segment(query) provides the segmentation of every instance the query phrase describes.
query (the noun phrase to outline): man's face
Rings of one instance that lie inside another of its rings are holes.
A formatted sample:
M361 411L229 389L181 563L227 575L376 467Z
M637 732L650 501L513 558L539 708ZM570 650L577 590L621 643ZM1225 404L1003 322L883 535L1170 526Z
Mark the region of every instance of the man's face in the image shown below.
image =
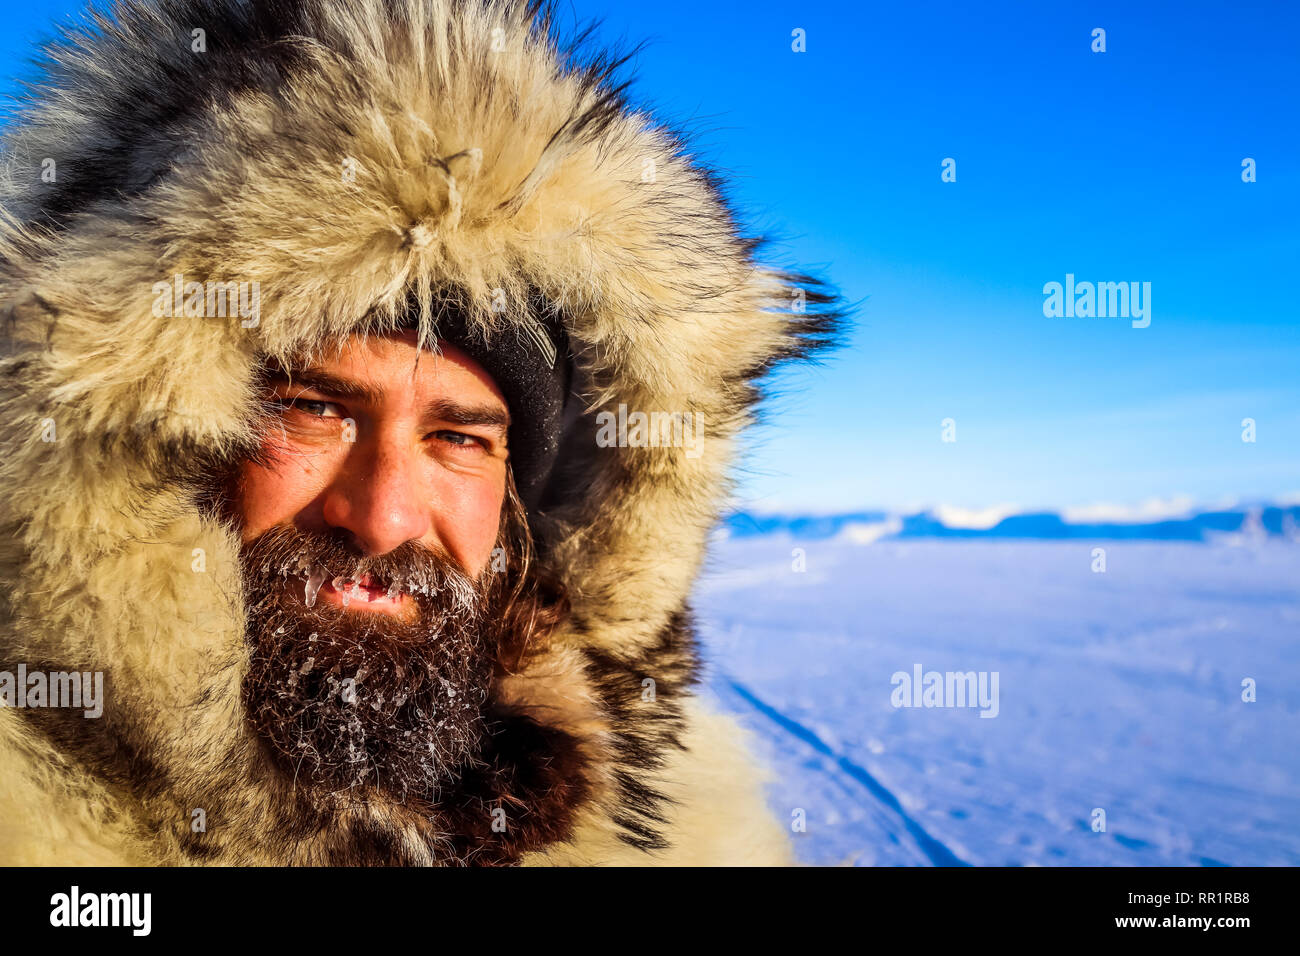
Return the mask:
M404 800L410 795L430 799L475 756L485 733L484 712L501 646L496 624L513 576L527 567L512 543L527 521L515 497L507 504L506 405L494 383L471 359L447 345L440 356L417 351L413 335L348 340L343 349L267 382L272 413L259 459L240 465L227 500L240 531L250 657L243 690L248 717L294 779L338 794L359 786L379 787ZM504 574L485 572L498 541L505 552Z
M504 399L493 381L472 359L445 343L440 355L418 350L414 332L348 340L343 350L268 383L277 418L262 444L265 464L245 463L239 471L236 504L245 544L277 526L344 536L360 556L384 555L408 542L450 555L470 577L478 578L489 561L497 536L505 489L508 413ZM359 611L405 615L411 613L409 594L386 595L362 581L343 594L329 581L324 581L315 600Z

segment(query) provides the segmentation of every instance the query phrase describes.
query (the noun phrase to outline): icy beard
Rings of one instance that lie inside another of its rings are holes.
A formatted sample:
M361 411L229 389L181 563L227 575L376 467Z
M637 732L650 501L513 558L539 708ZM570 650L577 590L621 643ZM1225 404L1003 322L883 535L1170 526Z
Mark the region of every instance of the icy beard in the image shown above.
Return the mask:
M485 732L483 713L494 672L497 651L488 635L502 575L488 572L476 583L450 557L408 543L385 555L360 558L340 538L275 527L241 549L248 616L247 636L251 654L242 697L248 718L294 783L319 793L358 794L361 787L377 788L405 803L409 797L433 802L477 752ZM342 592L366 574L372 584L412 597L416 613L406 618L375 611L349 610L315 601L317 589L327 580Z

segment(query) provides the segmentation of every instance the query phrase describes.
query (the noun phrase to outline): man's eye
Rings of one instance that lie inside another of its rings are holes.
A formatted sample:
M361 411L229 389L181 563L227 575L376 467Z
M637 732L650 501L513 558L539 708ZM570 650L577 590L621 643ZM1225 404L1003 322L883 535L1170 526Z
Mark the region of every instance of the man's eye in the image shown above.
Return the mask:
M291 407L301 411L310 416L322 418L343 418L342 411L335 403L325 401L302 398L291 399L281 398L277 400L282 407L287 408Z
M440 431L435 433L435 437L450 444L461 447L482 447L482 442L477 437L464 433L452 431Z

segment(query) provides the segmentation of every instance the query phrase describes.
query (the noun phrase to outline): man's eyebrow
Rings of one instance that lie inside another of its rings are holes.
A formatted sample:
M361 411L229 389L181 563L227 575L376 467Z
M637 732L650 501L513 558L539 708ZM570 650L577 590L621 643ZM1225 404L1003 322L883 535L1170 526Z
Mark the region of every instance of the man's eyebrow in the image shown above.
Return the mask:
M283 384L308 388L333 397L359 400L374 405L379 404L382 398L380 393L361 383L340 377L320 369L306 368L287 373L274 373L269 380L274 384Z
M467 404L451 399L438 399L428 405L425 411L426 418L461 425L497 426L504 432L510 426L510 417L506 409L498 405L480 404Z

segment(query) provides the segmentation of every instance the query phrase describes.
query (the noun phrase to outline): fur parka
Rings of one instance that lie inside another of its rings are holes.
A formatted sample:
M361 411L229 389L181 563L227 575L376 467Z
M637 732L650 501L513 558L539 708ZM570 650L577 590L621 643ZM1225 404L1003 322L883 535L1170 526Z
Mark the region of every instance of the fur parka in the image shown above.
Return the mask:
M627 102L617 58L562 39L547 8L484 0L125 0L52 41L21 109L4 134L0 198L0 316L6 329L0 379L0 668L105 674L103 716L58 709L0 707L0 864L314 864L318 863L777 864L790 861L786 828L770 810L737 723L700 704L690 595L711 530L730 496L734 452L772 366L827 345L836 325L833 297L812 280L765 264L721 194L719 178L691 155L684 138ZM500 735L472 801L487 821L494 806L509 808L506 831L433 834L398 803L375 798L336 818L312 815L268 762L240 707L246 652L236 536L199 507L196 490L207 470L254 447L255 369L354 333L391 328L413 289L423 301L450 293L485 330L530 321L541 309L563 321L575 362L570 413L544 502L529 515L542 561L565 582L573 612L524 666L491 690ZM604 447L595 440L598 414L620 408L700 414L702 454L675 447ZM257 283L258 310L213 315L159 308L158 283Z

